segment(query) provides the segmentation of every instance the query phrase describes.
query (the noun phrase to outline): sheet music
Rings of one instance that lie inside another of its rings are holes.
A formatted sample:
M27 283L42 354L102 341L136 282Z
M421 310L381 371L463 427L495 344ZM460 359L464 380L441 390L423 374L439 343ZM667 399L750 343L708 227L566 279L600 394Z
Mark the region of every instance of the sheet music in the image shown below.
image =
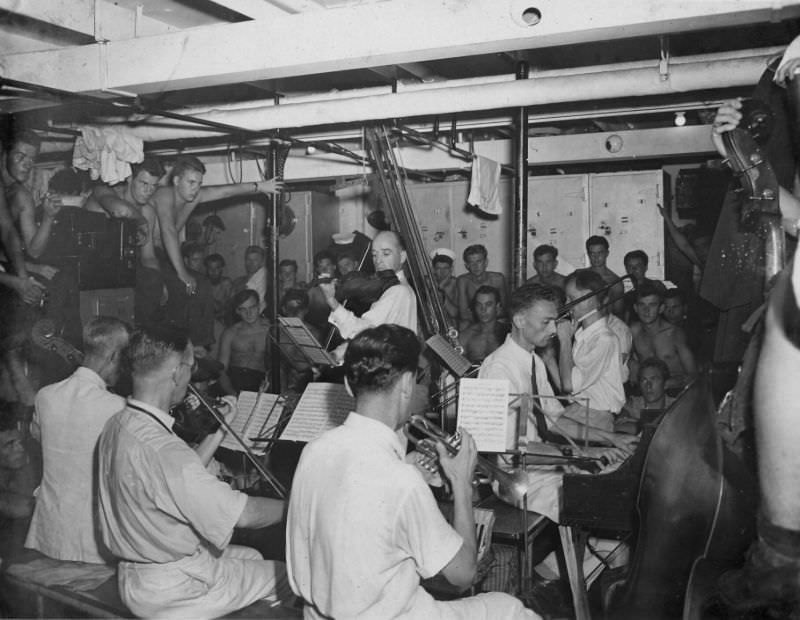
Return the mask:
M259 436L269 428L278 422L283 406L279 401L281 395L262 393L259 400L259 393L250 391L241 391L237 400L238 412L231 425L235 432L254 453L264 454L270 443L264 442L252 442L251 438ZM235 451L244 452L242 446L228 432L221 443L221 446Z
M479 452L504 452L507 446L509 382L505 380L462 378L459 383L458 426L466 429L474 437Z
M462 377L470 370L471 364L468 359L456 351L444 337L436 333L425 342L455 376Z
M323 383L309 383L296 407L289 422L281 436L281 440L308 442L313 440L326 431L342 424L349 412L353 410L355 406L354 398L348 394L343 384Z
M309 363L319 366L335 366L336 362L329 352L327 352L307 328L301 319L293 317L279 317L278 320L282 332L286 334L290 340L294 343Z

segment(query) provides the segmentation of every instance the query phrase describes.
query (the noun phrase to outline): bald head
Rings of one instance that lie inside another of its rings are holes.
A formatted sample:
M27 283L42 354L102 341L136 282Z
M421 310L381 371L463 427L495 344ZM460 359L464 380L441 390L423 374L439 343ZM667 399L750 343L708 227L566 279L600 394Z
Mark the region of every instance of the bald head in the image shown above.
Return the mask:
M372 256L376 271L390 270L395 272L400 271L407 258L404 242L395 232L389 231L382 231L372 240Z

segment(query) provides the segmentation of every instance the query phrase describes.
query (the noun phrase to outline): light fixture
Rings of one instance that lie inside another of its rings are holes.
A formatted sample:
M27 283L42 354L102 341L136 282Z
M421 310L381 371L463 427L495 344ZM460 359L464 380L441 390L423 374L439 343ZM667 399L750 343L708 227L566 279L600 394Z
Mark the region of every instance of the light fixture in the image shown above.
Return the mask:
M610 153L617 153L621 151L623 147L624 142L621 136L616 134L612 134L607 138L605 142L605 146L606 150Z
M686 117L684 112L676 112L675 115L674 122L675 126L681 127L685 125L686 125Z

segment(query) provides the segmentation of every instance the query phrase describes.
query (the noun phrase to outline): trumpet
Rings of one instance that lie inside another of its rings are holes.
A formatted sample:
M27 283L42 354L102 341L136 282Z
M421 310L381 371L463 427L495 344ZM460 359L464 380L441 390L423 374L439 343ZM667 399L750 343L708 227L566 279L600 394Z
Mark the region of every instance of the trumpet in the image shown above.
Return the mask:
M432 445L425 441L441 442L450 454L457 454L460 447L461 437L460 433L449 435L436 425L421 415L412 415L404 428L404 434L420 453L419 465L431 472L435 471L438 466L438 453ZM528 484L526 472L522 469L515 469L508 472L478 455L476 469L498 485L497 494L500 499L517 507L521 508L525 507ZM420 439L412 433L412 428L425 437Z

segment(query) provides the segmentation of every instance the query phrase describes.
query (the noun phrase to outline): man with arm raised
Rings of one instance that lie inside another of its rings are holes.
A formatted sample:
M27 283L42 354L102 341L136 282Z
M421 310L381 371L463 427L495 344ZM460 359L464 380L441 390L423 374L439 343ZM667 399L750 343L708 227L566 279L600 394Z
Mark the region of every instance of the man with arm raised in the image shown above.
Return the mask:
M257 193L278 194L283 187L283 182L275 178L262 181L202 187L203 179L206 169L203 163L195 157L181 156L176 161L171 173L171 185L158 189L153 196L160 234L155 243L163 253L161 260L166 268L162 268L169 295L166 314L167 319L189 327L192 340L197 346L207 346L213 342L213 315L210 321L193 319L192 308L202 306L196 303L189 303L189 296L197 294L202 297L211 295L209 283L204 279L199 280L184 264L181 254L180 237L190 216L199 204L239 196L245 196Z

